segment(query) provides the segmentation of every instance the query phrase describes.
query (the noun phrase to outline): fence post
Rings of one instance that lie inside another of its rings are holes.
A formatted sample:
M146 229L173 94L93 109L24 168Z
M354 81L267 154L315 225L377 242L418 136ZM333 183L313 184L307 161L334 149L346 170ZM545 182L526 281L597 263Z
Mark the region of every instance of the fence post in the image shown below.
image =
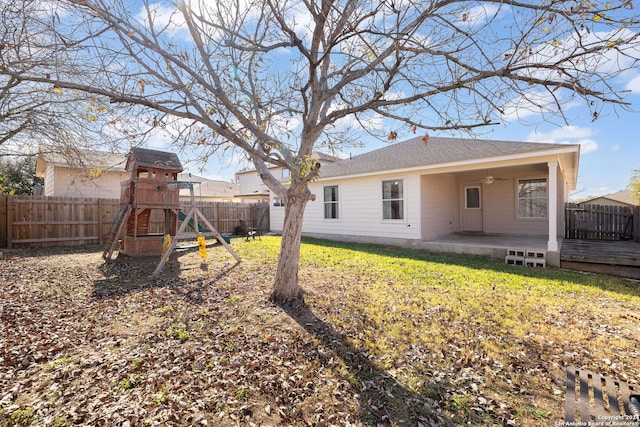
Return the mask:
M633 223L632 221L633 227L632 225L633 231L633 240L640 243L640 206L637 206L633 208Z
M216 222L215 226L218 231L221 232L221 221L220 210L221 202L216 202Z
M7 195L7 248L12 249L13 222L13 212L14 208L13 203L13 195Z
M102 212L103 208L102 199L98 197L97 201L97 205L98 227L98 236L99 244L102 245L104 244L103 231L103 217Z
M570 239L571 237L571 228L570 223L571 225L571 220L569 216L569 203L565 203L564 206L564 238L566 239Z
M7 193L0 193L0 247L6 247L7 243L7 220L8 216L7 201Z

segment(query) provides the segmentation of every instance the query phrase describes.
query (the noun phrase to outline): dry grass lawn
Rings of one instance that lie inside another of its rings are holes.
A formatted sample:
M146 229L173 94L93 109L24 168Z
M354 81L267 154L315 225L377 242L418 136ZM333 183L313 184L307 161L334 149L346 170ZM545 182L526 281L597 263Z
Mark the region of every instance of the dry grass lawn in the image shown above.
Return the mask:
M299 281L306 292L305 302L279 307L268 302L280 238L267 236L258 241L231 240L244 262L237 264L221 246L209 247L207 260L201 260L196 249L175 254L157 280L148 278L159 259L120 259L107 263L101 259L102 247L62 248L16 251L0 262L0 425L69 426L73 425L346 426L552 425L563 420L566 366L576 366L608 375L633 384L640 384L640 287L636 281L550 269L527 269L480 257L433 254L384 247L304 240Z

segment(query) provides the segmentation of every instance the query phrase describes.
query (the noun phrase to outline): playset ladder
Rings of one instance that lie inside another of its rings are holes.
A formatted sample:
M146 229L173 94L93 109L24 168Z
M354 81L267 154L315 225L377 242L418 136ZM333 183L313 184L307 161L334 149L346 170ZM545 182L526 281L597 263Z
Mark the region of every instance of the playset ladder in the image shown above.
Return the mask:
M113 221L109 234L109 240L102 256L104 260L110 260L115 249L118 246L123 233L126 228L127 221L132 209L132 204L125 207L122 207L116 215Z

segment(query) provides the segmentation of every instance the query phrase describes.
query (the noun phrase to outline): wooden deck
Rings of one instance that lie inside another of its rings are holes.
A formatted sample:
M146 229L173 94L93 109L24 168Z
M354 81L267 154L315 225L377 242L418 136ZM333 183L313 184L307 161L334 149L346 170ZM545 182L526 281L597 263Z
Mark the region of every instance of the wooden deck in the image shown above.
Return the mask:
M580 240L578 239L564 239L562 243L560 258L562 268L573 269L592 272L616 275L640 279L640 243L633 241Z
M560 268L621 276L640 280L640 243L634 241L608 240L562 239L559 257ZM509 248L546 251L547 245L547 238L542 236L526 236L459 233L453 233L434 240L421 242L417 247L431 251L481 255L504 259Z

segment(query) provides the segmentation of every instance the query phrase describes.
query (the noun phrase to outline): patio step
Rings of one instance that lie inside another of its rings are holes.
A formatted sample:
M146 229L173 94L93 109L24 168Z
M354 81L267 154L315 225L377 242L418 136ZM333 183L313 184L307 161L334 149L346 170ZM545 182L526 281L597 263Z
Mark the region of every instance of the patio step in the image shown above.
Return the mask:
M547 262L543 259L537 258L531 258L527 257L524 262L526 266L531 267L545 268Z
M526 254L525 257L527 258L531 258L540 259L544 260L546 256L546 252L545 251L533 250L526 250Z
M520 257L524 258L526 251L525 249L513 248L508 248L507 251L507 256L510 257Z
M518 256L513 256L507 255L505 258L505 263L511 265L524 265L525 259L524 257Z
M546 267L546 253L545 251L516 248L508 248L506 257L505 258L505 263L511 265L517 265L542 268Z

